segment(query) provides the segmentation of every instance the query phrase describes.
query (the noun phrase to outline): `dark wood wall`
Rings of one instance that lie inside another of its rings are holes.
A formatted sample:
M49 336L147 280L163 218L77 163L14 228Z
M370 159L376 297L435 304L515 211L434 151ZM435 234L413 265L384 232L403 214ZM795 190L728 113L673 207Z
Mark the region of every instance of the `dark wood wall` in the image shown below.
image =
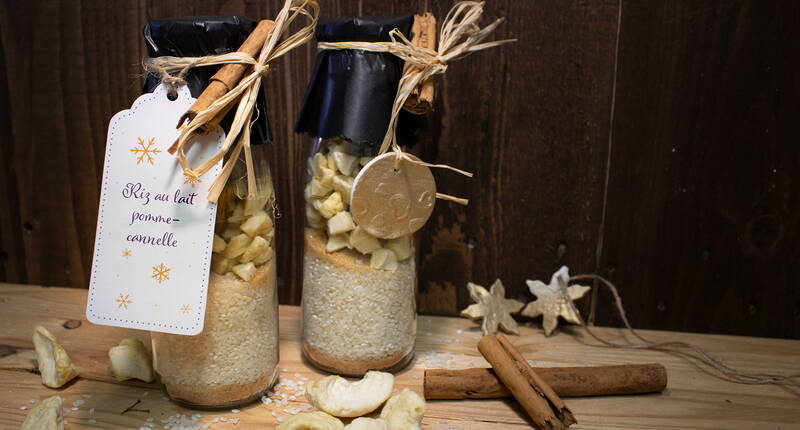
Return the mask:
M473 180L437 171L440 190L472 199L468 208L441 201L420 239L420 311L453 314L468 304L466 281L488 284L499 276L513 297L530 301L524 279L545 279L562 264L575 273L601 273L618 285L632 322L638 327L800 338L800 198L798 191L800 116L800 3L789 1L649 1L617 0L571 1L489 0L485 10L488 17L507 16L496 38L519 37L517 44L475 54L454 64L437 83L436 111L418 149L426 160L451 164L477 173ZM143 47L140 30L147 19L186 15L243 14L255 18L272 17L282 1L3 1L0 13L0 71L0 207L1 281L86 288L91 261L106 128L112 114L130 105L141 89ZM314 59L313 44L284 57L266 85L276 139L272 152L280 205L279 242L281 301L300 302L303 163L310 140L291 131ZM428 10L443 18L451 1L399 0L323 1L323 16L392 14ZM598 324L616 323L607 294L601 293L595 309Z

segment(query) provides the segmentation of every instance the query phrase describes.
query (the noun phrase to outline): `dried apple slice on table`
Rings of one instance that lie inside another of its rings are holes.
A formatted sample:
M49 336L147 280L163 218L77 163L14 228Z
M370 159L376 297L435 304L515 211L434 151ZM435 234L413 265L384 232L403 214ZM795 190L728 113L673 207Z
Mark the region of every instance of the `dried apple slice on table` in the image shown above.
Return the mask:
M399 394L393 396L389 399L381 412L381 419L387 424L387 430L417 430L421 429L421 422L425 413L427 408L424 400L416 393L406 388Z
M388 430L386 424L383 420L379 419L367 418L361 417L363 418L357 418L345 427L345 430Z
M344 427L343 423L338 419L323 412L316 412L306 413L294 416L286 422L278 426L275 430L342 430Z
M63 413L62 409L63 405L63 399L59 396L53 396L44 400L29 411L19 430L64 430Z
M118 345L109 349L109 356L111 371L117 381L122 381L130 379L137 379L146 382L152 382L155 378L152 365L152 361L149 353L142 342L137 339L125 338Z
M305 396L315 407L331 415L339 417L358 417L369 413L375 410L389 398L394 386L394 378L392 374L384 372L370 371L359 381L351 382L339 376L333 375L326 377L308 384Z
M55 337L45 328L41 326L37 326L34 330L33 341L38 360L38 368L41 374L42 382L45 386L52 388L59 388L78 375L78 371L73 366L65 350L57 341Z

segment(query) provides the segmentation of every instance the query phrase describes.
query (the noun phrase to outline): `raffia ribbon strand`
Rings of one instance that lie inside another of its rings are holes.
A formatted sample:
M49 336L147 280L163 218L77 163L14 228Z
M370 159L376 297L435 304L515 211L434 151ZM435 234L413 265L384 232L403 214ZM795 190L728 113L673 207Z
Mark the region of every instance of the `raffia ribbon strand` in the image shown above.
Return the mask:
M698 345L680 341L671 341L653 342L646 339L633 329L628 319L618 291L615 285L603 277L595 274L585 274L570 277L569 282L588 280L598 281L610 291L614 299L614 304L628 332L642 343L636 344L620 344L608 341L600 337L583 321L567 291L566 286L562 285L561 292L562 296L579 317L581 326L596 340L606 347L626 349L644 349L655 350L677 354L686 358L698 360L718 372L716 373L703 367L699 367L704 371L727 381L745 384L759 385L770 384L800 388L800 383L795 379L800 378L800 373L786 375L771 373L752 372L731 368L718 359L712 356Z
M283 7L275 19L275 26L263 46L257 59L243 53L236 52L220 55L200 57L160 57L148 59L145 65L147 69L159 75L163 83L170 85L185 84L184 77L189 68L234 63L253 65L253 69L232 89L196 115L191 121L182 128L177 143L177 155L186 176L198 178L207 172L233 148L221 172L214 181L209 190L208 200L216 202L242 151L244 151L247 171L248 193L252 196L256 190L254 172L250 147L250 128L256 99L261 87L261 78L270 72L270 63L291 50L306 43L312 39L319 14L319 6L316 0L286 0ZM186 145L202 125L212 120L222 109L239 100L232 124L220 150L196 168L190 168L185 153ZM299 16L305 16L311 22L281 41L290 24ZM178 71L177 77L171 75Z
M398 91L394 100L388 128L378 154L384 154L390 149L397 154L397 163L404 161L423 165L429 167L444 168L472 178L471 173L443 164L432 164L410 158L405 155L396 141L396 129L398 116L408 97L417 86L431 76L445 73L449 62L467 55L473 52L513 42L517 39L502 40L482 43L504 19L500 18L482 29L477 23L482 16L484 2L464 1L456 4L448 13L443 23L439 36L439 45L437 51L414 45L397 29L393 29L390 33L391 42L363 42L355 41L333 42L318 42L318 49L356 49L377 52L389 52L415 67L406 69L399 82ZM466 205L467 200L443 194L437 192L437 197Z

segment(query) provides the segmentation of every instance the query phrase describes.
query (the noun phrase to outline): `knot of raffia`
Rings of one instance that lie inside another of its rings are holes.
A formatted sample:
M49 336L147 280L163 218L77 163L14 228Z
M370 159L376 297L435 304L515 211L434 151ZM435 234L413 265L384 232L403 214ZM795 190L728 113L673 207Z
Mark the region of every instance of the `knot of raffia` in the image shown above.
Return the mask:
M186 75L192 68L205 66L231 64L233 63L253 65L254 70L268 70L268 67L265 68L259 65L256 59L246 53L234 52L225 54L200 57L180 57L166 56L151 58L147 58L142 62L145 70L157 76L160 83L166 85L171 95L179 87L187 84L185 79Z
M262 77L267 75L270 71L270 66L269 64L263 65L257 62L254 66L254 73L255 73L262 76Z
M248 194L252 196L256 190L255 176L250 146L250 130L256 99L261 87L261 78L271 72L270 63L293 49L306 43L312 39L319 13L319 6L316 0L286 0L283 7L274 20L275 25L261 49L257 59L245 53L236 52L220 55L200 57L161 57L146 59L145 68L160 77L162 82L169 86L186 84L184 78L187 71L193 67L197 67L235 63L252 65L252 69L242 78L236 86L196 115L186 124L181 127L181 133L176 142L175 150L186 178L198 178L207 172L228 154L228 158L221 171L209 189L208 201L216 202L242 152L244 156L247 173ZM238 103L231 126L219 151L196 167L189 167L185 152L186 146L195 133L199 133L202 126L212 120L232 103ZM310 23L295 32L287 35L290 24L299 16L305 16Z
M414 89L428 78L437 74L445 73L449 63L456 59L465 57L473 52L516 41L516 39L483 42L505 19L501 18L482 28L477 24L483 13L484 2L465 1L455 4L448 13L440 31L438 48L434 50L415 45L396 28L390 32L390 42L361 42L357 41L325 42L318 43L318 49L356 49L377 52L389 52L415 67L406 68L400 80L397 93L394 100L388 128L380 147L379 154L385 154L390 148L397 154L396 167L404 161L423 165L429 167L444 168L472 178L472 174L445 164L432 164L413 159L405 155L396 141L396 129L398 116L406 101ZM443 194L437 192L437 197L466 205L467 200Z

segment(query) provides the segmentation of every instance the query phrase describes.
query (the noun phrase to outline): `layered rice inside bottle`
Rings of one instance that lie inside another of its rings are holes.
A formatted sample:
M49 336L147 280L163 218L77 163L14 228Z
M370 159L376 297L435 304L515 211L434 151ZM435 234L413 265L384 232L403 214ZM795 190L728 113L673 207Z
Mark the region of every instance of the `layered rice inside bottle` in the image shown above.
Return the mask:
M255 198L240 200L232 189L226 189L220 199L212 257L212 271L209 282L204 328L198 336L186 336L152 332L154 366L168 395L177 402L194 407L221 408L242 404L257 398L273 384L277 376L278 350L278 308L273 244L274 226L271 211L272 194L270 185Z
M412 239L409 235L388 241L374 237L355 224L349 211L350 192L353 181L360 170L371 158L369 147L350 143L341 139L334 139L309 159L311 178L305 192L308 226L304 232L305 248L303 286L303 343L305 356L322 369L342 374L360 375L369 370L393 370L403 367L413 356L416 328L416 274Z
M244 281L232 272L221 275L212 272L210 279L204 330L197 336L183 336L152 332L152 336L156 369L167 392L176 401L199 406L223 407L244 402L261 395L275 381L278 359L278 314L264 311L277 305L275 287L275 266L273 261L257 268L251 282Z

